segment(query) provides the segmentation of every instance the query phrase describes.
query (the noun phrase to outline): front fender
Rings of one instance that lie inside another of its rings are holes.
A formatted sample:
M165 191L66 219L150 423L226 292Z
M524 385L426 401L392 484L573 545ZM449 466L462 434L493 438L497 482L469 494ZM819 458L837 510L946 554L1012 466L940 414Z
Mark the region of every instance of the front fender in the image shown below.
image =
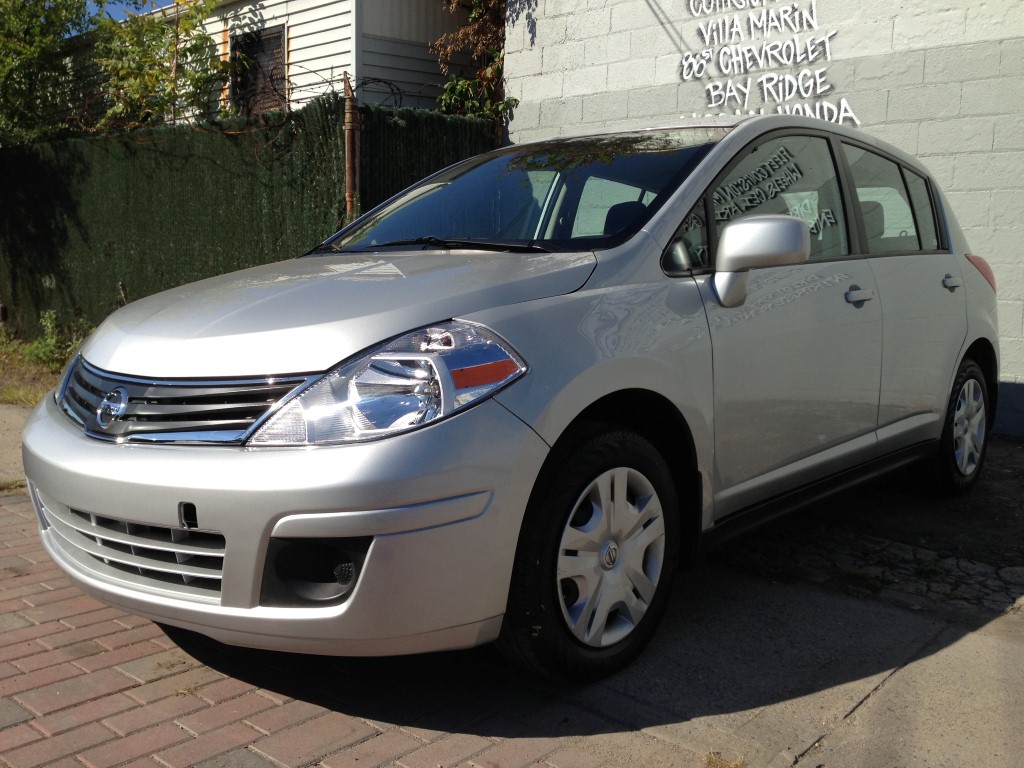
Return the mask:
M593 290L476 313L467 319L487 325L510 342L529 365L529 373L495 398L534 430L548 444L552 446L579 415L602 398L627 390L644 390L658 395L673 405L690 429L699 468L710 468L713 454L713 389L712 354L707 319L697 285L690 277Z

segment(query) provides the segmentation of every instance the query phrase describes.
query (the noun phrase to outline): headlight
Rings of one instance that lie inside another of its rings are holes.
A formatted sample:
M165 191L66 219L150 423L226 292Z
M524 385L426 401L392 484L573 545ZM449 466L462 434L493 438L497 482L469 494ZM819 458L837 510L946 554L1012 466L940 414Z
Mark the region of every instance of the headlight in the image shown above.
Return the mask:
M526 372L526 364L506 343L484 327L453 321L417 330L344 363L323 376L282 407L249 439L249 445L312 445L357 442L401 433L447 417L488 397Z

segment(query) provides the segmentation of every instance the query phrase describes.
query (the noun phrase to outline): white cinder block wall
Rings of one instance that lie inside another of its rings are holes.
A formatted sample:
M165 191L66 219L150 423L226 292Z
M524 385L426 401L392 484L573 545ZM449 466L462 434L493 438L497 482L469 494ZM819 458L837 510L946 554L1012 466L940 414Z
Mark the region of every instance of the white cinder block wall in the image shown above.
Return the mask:
M513 142L599 129L663 123L695 115L795 110L857 126L923 159L948 194L973 250L991 262L998 282L1001 359L999 431L1024 435L1024 44L1024 10L1018 0L977 0L969 4L933 0L515 0L511 1L505 63L508 94L521 100L509 127Z

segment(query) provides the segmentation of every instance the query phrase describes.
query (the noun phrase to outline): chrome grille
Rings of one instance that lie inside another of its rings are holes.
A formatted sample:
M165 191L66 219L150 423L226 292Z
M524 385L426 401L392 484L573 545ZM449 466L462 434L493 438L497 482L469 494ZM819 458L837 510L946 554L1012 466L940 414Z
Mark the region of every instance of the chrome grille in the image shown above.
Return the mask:
M123 442L241 443L279 401L311 380L311 376L251 378L224 381L151 380L129 377L100 370L78 357L66 377L59 395L59 402L64 411L82 426L87 434L98 439ZM101 421L99 417L106 399L118 389L125 403L120 414Z
M32 494L46 536L67 557L93 572L117 581L123 581L161 593L172 591L175 595L219 603L225 546L225 537L216 532L138 523L78 511L50 500L33 487Z

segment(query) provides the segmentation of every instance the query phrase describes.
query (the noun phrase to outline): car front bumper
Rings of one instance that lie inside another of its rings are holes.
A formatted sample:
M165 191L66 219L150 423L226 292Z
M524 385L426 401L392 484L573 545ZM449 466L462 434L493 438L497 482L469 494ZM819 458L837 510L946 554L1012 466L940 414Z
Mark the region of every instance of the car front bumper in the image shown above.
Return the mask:
M105 602L159 622L190 629L231 644L279 650L344 655L389 655L471 646L495 639L501 625L522 514L549 447L530 429L493 399L438 424L399 436L364 444L311 448L251 448L217 446L119 445L86 438L48 396L29 418L23 437L24 463L46 550L82 589ZM371 539L362 568L346 600L323 605L301 601L283 606L260 599L271 540L348 540L361 537ZM102 526L163 532L170 540L188 540L190 530L224 539L218 588L199 593L184 584L154 580L128 566L143 550L121 544L120 565L114 569L89 535L69 530L63 521L100 520ZM181 507L191 508L194 521L182 523Z

